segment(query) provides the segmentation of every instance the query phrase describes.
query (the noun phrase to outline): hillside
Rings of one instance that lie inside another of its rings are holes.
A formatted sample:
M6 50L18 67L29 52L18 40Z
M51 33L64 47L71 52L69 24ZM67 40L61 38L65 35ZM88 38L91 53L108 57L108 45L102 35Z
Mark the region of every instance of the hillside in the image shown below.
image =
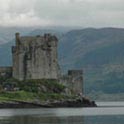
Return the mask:
M74 30L69 32L60 40L59 49L60 59L65 67L69 65L70 65L73 67L74 67L83 63L83 65L90 65L97 66L102 64L108 64L111 59L118 56L118 53L120 57L121 57L123 53L121 50L123 50L124 43L124 29L109 28L105 28L99 29L87 28L89 29L78 30ZM114 54L113 52L114 50Z
M15 32L19 32L23 35L25 35L29 32L35 29L32 27L26 27L28 28L24 27L0 27L0 44L3 44L8 42L12 40L13 38L14 40L14 36Z
M75 68L76 69L84 69L84 79L85 85L84 83L86 93L97 92L113 94L114 93L123 93L124 81L124 33L124 29L116 28L103 28L99 29L91 28L85 28L87 29L77 30L72 30L64 34L64 33L53 31L50 30L50 34L52 32L59 37L60 41L59 42L59 59L61 67L63 71L64 72L69 69ZM0 65L11 65L11 56L10 58L11 52L11 47L14 42L15 41L5 44L1 45L0 48L0 57L3 59L0 61ZM28 33L28 34L33 35L38 35L43 33L48 30L42 30L38 29L33 31Z
M85 91L87 93L94 92L94 91L106 93L121 93L123 92L124 80L124 35L124 29L110 28L105 28L99 29L87 28L89 29L77 30L71 31L66 34L61 40L59 48L60 58L60 62L63 69L67 70L71 68L82 68L84 69L84 73Z

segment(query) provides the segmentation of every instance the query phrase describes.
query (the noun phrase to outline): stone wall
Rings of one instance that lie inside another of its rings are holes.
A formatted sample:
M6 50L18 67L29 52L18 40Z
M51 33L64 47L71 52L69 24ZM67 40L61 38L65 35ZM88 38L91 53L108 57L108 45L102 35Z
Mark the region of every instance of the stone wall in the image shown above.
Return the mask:
M68 82L73 91L79 94L82 93L83 93L83 71L81 70L70 70L68 71L68 75L69 81Z
M13 63L13 77L20 80L33 79L58 79L59 70L58 59L57 50L58 40L56 37L49 34L45 34L44 36L35 36L37 37L30 36L20 37L19 33L16 33L16 46L14 46L12 47Z
M61 77L60 82L62 83L72 90L72 93L79 94L83 94L83 71L81 70L70 70L67 72L69 73Z

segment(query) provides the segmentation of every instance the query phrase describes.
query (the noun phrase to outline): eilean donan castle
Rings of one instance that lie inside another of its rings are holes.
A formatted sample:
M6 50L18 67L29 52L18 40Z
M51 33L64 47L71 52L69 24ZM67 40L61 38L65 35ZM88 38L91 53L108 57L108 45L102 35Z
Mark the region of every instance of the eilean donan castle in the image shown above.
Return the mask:
M58 41L57 37L50 34L44 34L44 36L23 36L23 37L18 33L15 34L15 39L16 41L15 46L12 46L12 54L13 66L11 67L0 67L0 76L9 77L9 76L19 80L38 79L52 79L57 80L61 83L65 84L67 87L71 88L74 92L78 93L82 93L83 91L83 74L82 70L69 70L67 74L63 76L61 75L59 66L58 61L58 53L57 51Z

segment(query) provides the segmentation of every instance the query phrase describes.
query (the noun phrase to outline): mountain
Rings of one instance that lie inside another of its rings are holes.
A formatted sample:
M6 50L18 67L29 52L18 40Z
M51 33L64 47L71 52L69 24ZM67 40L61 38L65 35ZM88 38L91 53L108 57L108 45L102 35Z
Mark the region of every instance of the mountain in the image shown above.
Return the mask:
M12 59L11 48L15 43L15 32L19 32L21 36L24 35L29 35L33 36L40 35L44 35L44 33L50 33L57 36L59 38L61 38L66 31L64 29L62 30L46 29L36 29L32 27L33 28L3 28L3 33L2 31L2 27L0 30L0 37L4 36L4 37L8 39L9 40L5 40L5 42L0 44L0 56L2 59L0 61L0 66L11 66L12 64Z
M20 32L22 35L25 35L32 30L34 30L34 28L32 27L0 27L0 44L3 44L8 42L12 40L13 38L14 40L14 35L16 32Z
M63 27L62 28L60 31L59 28L54 27L50 27L52 28L50 29L46 27L46 29L45 29L41 27L36 28L38 27L0 27L0 44L3 44L8 42L12 40L13 38L14 40L14 35L17 31L18 32L22 35L36 35L40 34L38 35L43 35L45 32L54 34L60 37L62 33L66 32L70 29L67 29Z
M112 94L117 93L123 93L124 81L124 29L122 28L102 28L98 29L94 28L85 28L87 29L77 30L72 30L68 32L64 32L51 29L51 30L36 29L24 34L25 35L40 35L47 32L48 33L52 33L58 36L59 40L59 49L58 47L59 55L59 61L63 72L67 72L68 69L83 69L84 71L84 83L85 91L86 93L97 92ZM0 65L4 66L5 65L11 65L11 47L14 43L14 39L10 42L5 44L0 45L0 57L2 58L0 62Z
M99 29L91 28L86 28L88 29L78 30L74 30L69 32L60 40L59 51L61 67L65 70L62 71L65 71L72 68L79 69L84 69L84 76L85 88L85 92L88 93L92 91L100 91L106 93L119 93L123 92L124 80L124 33L124 29L116 28L103 28Z
M12 64L12 59L11 48L14 44L13 40L12 42L11 40L10 42L0 45L0 59L1 57L0 62L0 66L11 66Z
M65 32L66 31L62 31L50 29L36 29L34 30L27 35L29 35L33 36L40 35L44 35L45 33L49 33L56 36L60 39L62 36L63 38L63 36Z
M8 66L12 65L11 50L12 45L14 45L14 41L15 35L16 32L20 32L22 36L23 35L27 35L29 32L30 31L34 29L35 28L30 27L32 28L28 27L30 28L26 27L20 27L22 28L18 27L0 27L0 58L1 58L0 62L0 66Z
M59 49L60 57L61 60L64 66L67 67L71 66L74 67L85 65L96 66L106 64L110 63L108 62L114 59L113 58L118 56L117 53L121 57L124 51L123 49L124 39L124 29L110 28L95 29L91 28L86 28L88 29L78 30L74 30L67 33L60 41ZM122 51L119 50L121 49Z

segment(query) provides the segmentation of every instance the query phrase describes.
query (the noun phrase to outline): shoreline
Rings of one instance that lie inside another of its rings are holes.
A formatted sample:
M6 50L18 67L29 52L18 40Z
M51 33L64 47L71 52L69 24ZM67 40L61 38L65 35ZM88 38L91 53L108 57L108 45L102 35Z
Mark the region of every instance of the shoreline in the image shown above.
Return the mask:
M81 98L83 99L70 100L56 101L58 100L51 102L47 102L41 103L31 102L19 101L15 101L1 102L0 105L0 109L7 108L11 108L9 109L14 108L65 108L65 107L69 108L73 107L71 108L76 107L97 107L96 103L93 101L91 101L87 99Z

